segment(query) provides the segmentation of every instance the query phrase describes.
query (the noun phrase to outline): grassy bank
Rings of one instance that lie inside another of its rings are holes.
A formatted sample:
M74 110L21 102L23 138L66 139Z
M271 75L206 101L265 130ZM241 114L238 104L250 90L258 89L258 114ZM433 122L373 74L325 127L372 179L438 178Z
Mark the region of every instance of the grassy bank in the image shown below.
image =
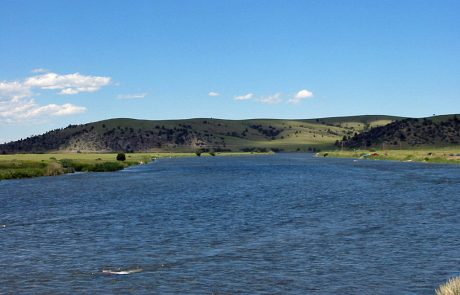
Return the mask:
M441 285L436 291L436 295L460 295L460 277L454 277L447 282Z
M342 151L338 150L321 152L318 156L365 159L374 160L392 160L406 162L418 162L437 163L460 164L460 146L456 147L445 147L441 148L437 147L427 147L410 149L388 150L346 150Z
M194 153L132 153L126 154L126 161L116 161L117 154L113 153L57 153L55 154L24 154L0 155L0 179L7 179L26 178L42 176L52 176L76 172L105 172L121 170L129 166L148 163L156 159L165 158L198 156ZM226 156L249 155L254 153L242 153L201 153L200 156Z

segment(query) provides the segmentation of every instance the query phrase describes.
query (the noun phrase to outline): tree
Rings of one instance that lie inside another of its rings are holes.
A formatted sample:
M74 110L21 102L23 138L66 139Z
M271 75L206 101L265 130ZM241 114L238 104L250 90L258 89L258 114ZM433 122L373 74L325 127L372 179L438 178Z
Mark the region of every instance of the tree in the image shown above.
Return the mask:
M119 161L125 161L126 159L126 157L124 153L118 153L116 158L118 162Z

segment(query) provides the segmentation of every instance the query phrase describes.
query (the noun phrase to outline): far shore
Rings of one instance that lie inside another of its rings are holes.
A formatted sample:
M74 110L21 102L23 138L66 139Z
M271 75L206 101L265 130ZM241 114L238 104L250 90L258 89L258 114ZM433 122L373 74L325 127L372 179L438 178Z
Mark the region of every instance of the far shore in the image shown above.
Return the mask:
M273 154L273 152L262 153L258 152L212 152L201 153L197 152L193 153L155 152L157 153L125 153L125 160L121 161L117 160L117 153L57 153L35 154L14 154L0 155L0 180L26 178L45 176L53 176L76 172L108 172L121 170L130 166L146 164L157 159L167 158L190 157L232 156L261 155ZM450 164L460 164L460 146L456 147L431 148L427 147L410 149L389 149L331 150L317 153L317 157L355 158L353 159L376 160L389 160L405 162L416 162Z
M460 164L460 146L453 147L434 147L432 148L428 147L409 149L371 149L341 150L325 151L317 154L317 156L324 157L349 158L373 160L389 160L405 162L419 162L428 163L451 164Z
M130 166L146 164L157 159L166 158L191 157L224 156L261 155L271 153L239 152L222 152L198 153L200 152L178 153L163 152L161 153L125 153L125 160L117 160L117 153L57 153L35 154L14 154L0 155L0 180L26 178L45 176L53 176L76 172L108 172L121 170Z

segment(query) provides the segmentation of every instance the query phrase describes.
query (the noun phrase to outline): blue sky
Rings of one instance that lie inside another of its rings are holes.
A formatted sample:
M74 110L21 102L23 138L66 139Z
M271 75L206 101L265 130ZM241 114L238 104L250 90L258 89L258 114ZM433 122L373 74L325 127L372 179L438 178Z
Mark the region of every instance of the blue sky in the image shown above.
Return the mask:
M67 125L118 117L161 119L208 117L235 119L248 118L305 118L367 114L384 114L421 117L435 114L460 113L460 17L460 1L405 1L322 1L318 0L286 1L225 0L219 1L40 1L2 0L0 4L0 142L17 139Z

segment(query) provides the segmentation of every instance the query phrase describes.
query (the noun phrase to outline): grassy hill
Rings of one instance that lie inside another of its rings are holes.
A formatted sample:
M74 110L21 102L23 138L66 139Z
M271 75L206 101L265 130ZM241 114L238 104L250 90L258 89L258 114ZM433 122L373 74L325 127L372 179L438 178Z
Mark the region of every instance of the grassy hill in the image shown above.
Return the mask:
M443 115L419 119L413 118L409 118L398 120L383 126L378 126L369 130L345 139L337 145L353 148L364 148L375 147L383 145L388 148L394 147L399 148L409 148L425 146L440 147L460 144L460 115Z
M65 128L53 130L43 134L0 145L0 153L6 154L17 153L76 152L160 152L164 151L179 152L187 152L199 150L210 151L306 151L332 147L336 141L370 129L377 126L381 126L403 118L387 116L355 116L345 117L293 120L273 119L228 120L209 118L204 118L177 120L140 120L123 118L113 119L78 125L70 125Z

